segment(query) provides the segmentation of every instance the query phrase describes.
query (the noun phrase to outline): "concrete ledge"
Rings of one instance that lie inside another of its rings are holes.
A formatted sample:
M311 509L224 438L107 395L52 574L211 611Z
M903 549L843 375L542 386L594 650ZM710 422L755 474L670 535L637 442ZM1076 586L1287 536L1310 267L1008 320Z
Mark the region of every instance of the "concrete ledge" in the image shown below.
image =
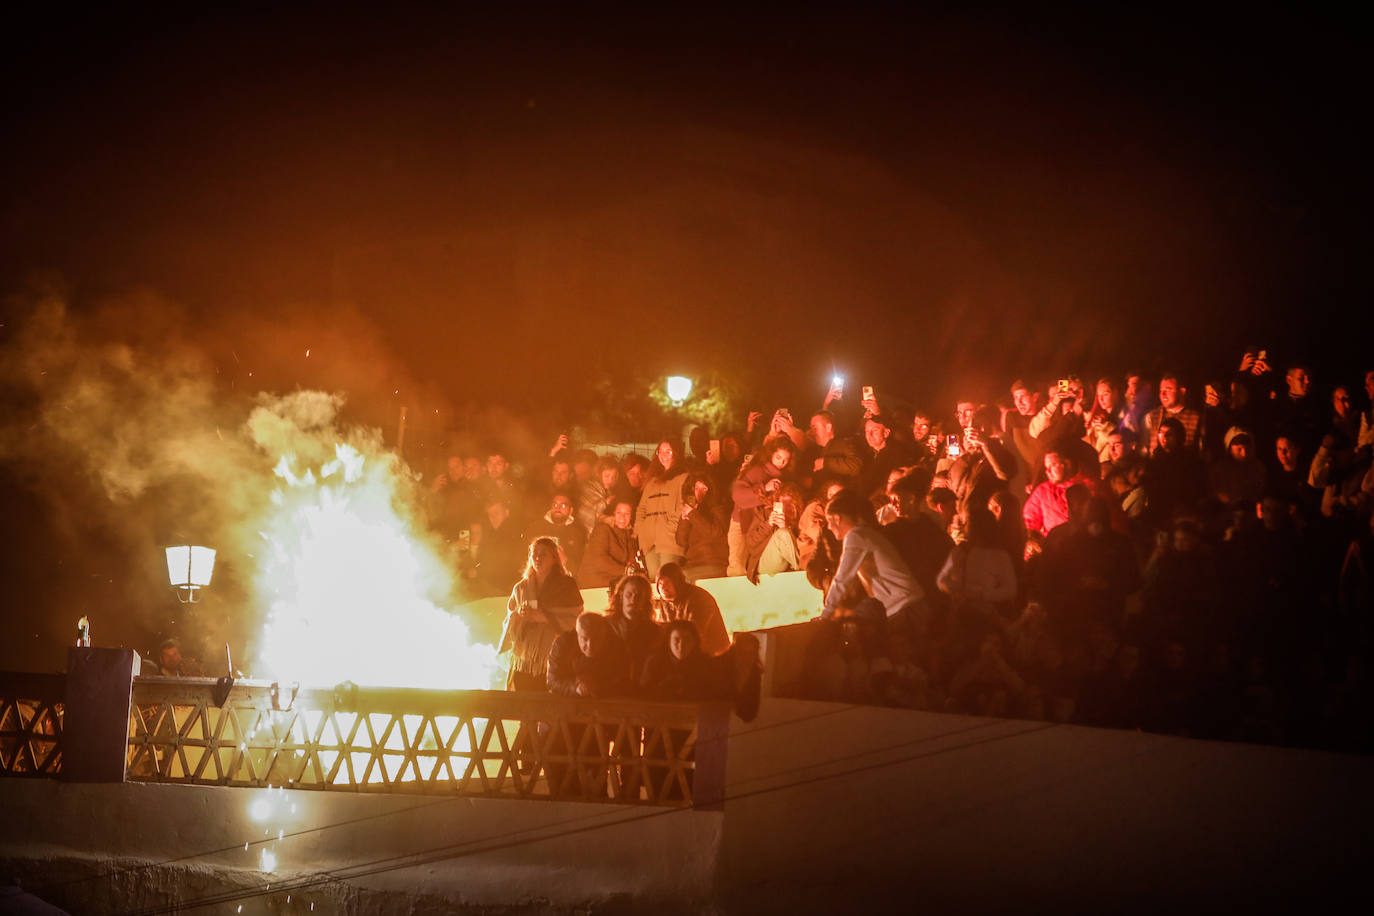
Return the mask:
M134 784L80 785L44 780L2 780L0 803L8 821L0 831L0 857L17 869L20 862L62 862L79 873L95 863L117 874L44 890L41 875L24 883L51 903L87 914L195 900L194 888L279 888L304 876L336 871L353 894L414 901L423 897L478 907L522 905L560 909L593 906L615 899L701 901L709 897L723 815L718 812L589 804L351 795L347 793ZM167 863L118 873L116 863ZM387 867L416 861L424 864L400 869Z

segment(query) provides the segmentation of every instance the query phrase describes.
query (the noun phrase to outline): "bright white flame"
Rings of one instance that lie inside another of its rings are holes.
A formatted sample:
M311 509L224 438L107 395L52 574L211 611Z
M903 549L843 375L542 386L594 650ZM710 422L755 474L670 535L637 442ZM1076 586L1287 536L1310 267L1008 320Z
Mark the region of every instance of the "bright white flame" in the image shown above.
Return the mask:
M295 456L283 456L274 471L283 484L272 495L272 510L260 532L267 549L261 553L260 585L270 605L258 658L271 676L323 686L348 681L364 685L398 685L437 688L484 689L498 685L495 647L470 642L467 624L435 603L451 594L451 572L429 541L420 537L402 509L402 476L391 455L365 455L351 445L337 444L332 458L317 468L299 467Z
M683 376L671 376L666 379L666 391L669 398L672 402L677 403L684 401L690 395L693 388L693 383L691 379Z
M265 873L271 873L276 870L277 860L273 851L267 848L263 848L261 853L260 870Z

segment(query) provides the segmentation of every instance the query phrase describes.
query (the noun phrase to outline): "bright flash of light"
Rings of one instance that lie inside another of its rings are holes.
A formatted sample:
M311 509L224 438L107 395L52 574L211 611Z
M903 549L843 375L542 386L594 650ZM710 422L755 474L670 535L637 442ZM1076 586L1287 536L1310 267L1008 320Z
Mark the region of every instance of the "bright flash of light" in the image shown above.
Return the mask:
M670 400L675 403L680 403L690 396L693 386L692 379L682 376L671 376L666 379L666 392Z
M484 689L497 685L496 653L493 646L471 642L466 622L437 605L452 593L451 572L431 542L421 537L404 507L402 468L395 457L384 453L366 455L350 444L336 444L332 459L315 468L301 466L293 456L283 456L274 471L280 482L260 533L268 548L260 554L260 586L269 604L259 657L269 674L280 679L327 686L347 681L365 685L466 689Z
M266 821L272 815L272 806L270 800L265 797L261 797L252 802L249 809L249 813L252 820L259 823Z
M274 852L269 849L265 848L261 851L260 867L260 871L267 873L271 873L275 871L277 866L277 860Z

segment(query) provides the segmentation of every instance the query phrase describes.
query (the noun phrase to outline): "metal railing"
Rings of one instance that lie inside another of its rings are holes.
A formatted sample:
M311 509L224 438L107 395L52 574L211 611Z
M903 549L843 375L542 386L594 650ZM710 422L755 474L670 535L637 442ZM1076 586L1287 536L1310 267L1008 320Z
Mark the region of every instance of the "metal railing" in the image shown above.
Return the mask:
M572 699L535 694L381 688L294 689L263 683L155 678L135 679L129 725L127 780L186 784L531 799L577 800L672 806L710 803L723 777L724 709L654 702ZM697 777L703 756L712 771L704 782Z
M54 778L61 770L65 684L65 675L0 672L0 776Z

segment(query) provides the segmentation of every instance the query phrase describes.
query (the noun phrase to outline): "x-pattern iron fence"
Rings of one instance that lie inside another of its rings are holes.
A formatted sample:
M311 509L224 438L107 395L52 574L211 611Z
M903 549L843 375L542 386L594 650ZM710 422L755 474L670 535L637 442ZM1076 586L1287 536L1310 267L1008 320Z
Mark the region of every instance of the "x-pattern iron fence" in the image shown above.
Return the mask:
M218 684L211 680L144 678L135 680L130 720L127 779L209 785L473 796L499 798L579 800L677 806L693 805L701 708L689 705L607 700L585 700L501 692L370 688L285 690L261 683Z
M63 675L8 673L0 678L0 776L53 777L60 773L62 749L63 703L65 680Z

